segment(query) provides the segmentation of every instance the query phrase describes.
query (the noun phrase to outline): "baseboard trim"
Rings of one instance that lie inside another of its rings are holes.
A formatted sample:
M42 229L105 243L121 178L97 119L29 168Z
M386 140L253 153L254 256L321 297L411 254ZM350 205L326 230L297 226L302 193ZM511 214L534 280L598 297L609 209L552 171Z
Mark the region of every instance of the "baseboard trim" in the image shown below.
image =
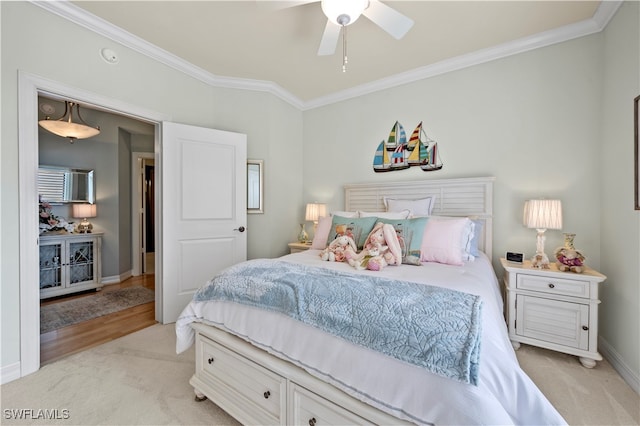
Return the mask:
M618 352L604 339L600 336L599 341L599 349L603 356L607 360L623 379L636 393L640 395L640 378L637 373L633 372L625 362Z
M1 367L0 370L0 384L4 384L18 379L21 377L21 373L20 362L16 362L16 363Z
M130 270L125 272L118 275L115 275L106 277L102 277L101 282L103 285L116 284L124 281L129 278L133 276L131 271Z

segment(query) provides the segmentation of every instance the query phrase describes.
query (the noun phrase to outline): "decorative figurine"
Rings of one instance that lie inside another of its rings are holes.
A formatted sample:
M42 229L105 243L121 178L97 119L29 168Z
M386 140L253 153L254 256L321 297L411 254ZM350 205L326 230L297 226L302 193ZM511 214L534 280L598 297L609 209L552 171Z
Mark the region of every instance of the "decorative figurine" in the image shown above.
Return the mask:
M564 233L564 246L557 248L554 253L556 258L556 263L559 270L564 272L569 271L577 273L582 273L585 268L584 262L586 258L581 252L575 249L574 242L575 234L569 233Z

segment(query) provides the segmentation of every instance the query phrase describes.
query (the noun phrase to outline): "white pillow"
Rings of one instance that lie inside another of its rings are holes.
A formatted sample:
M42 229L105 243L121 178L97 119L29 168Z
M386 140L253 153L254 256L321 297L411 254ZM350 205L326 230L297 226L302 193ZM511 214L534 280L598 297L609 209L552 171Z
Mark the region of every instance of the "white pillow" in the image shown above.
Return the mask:
M460 218L440 219L430 218L425 227L421 248L421 261L430 262L435 262L453 265L463 265L465 244L463 236L468 230L469 218Z
M466 217L444 216L431 216L431 219L438 220L465 220L465 226L461 234L461 244L463 248L463 252L462 256L463 260L471 261L476 259L472 252L477 251L472 248L472 242L474 238L476 225L472 220Z
M348 218L355 218L359 217L359 212L357 211L353 212L343 211L334 211L332 212L331 212L330 216L338 216Z
M320 217L318 221L318 225L316 228L311 247L313 249L323 249L327 246L327 242L332 223L332 216L327 216L325 217Z
M407 219L411 213L411 211L407 209L402 211L394 212L371 212L359 211L359 217L376 217L386 219L390 219L394 220L397 219Z
M396 212L406 210L410 210L412 216L430 216L435 203L435 197L427 197L420 199L409 200L401 199L396 199L384 197L383 200L388 212Z

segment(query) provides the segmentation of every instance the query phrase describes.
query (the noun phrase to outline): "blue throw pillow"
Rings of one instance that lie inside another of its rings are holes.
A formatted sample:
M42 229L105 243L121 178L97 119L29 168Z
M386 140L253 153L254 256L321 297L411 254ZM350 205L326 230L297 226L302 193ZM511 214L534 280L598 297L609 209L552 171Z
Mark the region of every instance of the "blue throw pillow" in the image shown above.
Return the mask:
M327 242L327 245L331 243L337 236L346 235L352 237L357 246L358 250L362 249L367 238L374 226L377 220L377 217L354 218L350 218L334 215L332 218L332 223Z
M475 226L473 234L470 244L470 248L469 253L475 257L479 257L480 255L478 246L479 242L479 236L481 235L484 224L484 219L471 219Z
M424 231L428 218L426 217L418 217L420 218L404 219L399 220L378 218L377 221L392 225L396 231L402 252L402 263L414 265L421 265L420 258L420 252Z

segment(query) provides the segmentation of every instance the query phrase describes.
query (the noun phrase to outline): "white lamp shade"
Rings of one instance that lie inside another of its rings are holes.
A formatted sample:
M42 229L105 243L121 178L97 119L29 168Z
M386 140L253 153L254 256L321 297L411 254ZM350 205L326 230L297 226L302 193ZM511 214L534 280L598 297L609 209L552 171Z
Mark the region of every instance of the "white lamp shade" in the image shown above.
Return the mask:
M306 209L305 220L310 221L317 222L320 217L326 216L326 205L317 203L308 203Z
M368 5L368 0L321 0L321 6L322 10L326 17L332 22L337 25L343 25L339 17L345 17L349 20L343 24L348 26L356 21L367 7Z
M528 228L545 229L562 229L562 208L560 200L534 199L525 202L524 211L523 222Z
M72 211L73 209L73 218L91 218L96 217L97 213L96 204L73 204Z

